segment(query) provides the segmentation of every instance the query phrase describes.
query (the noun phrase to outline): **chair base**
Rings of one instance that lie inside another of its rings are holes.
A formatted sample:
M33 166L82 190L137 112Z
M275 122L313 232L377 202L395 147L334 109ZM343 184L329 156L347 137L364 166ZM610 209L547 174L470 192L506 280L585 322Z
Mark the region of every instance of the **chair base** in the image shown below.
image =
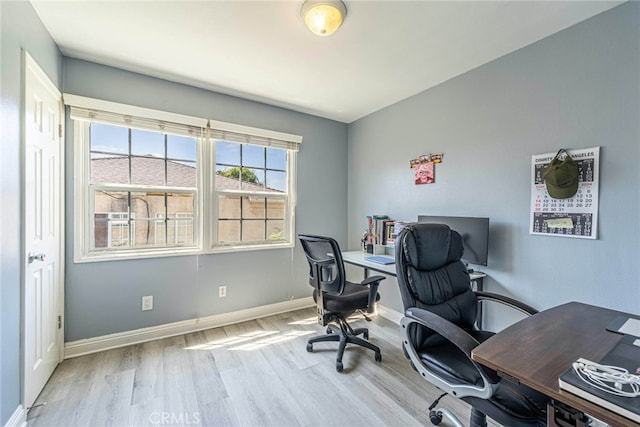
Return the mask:
M343 316L335 316L333 320L337 323L327 325L327 334L308 338L306 350L312 352L314 343L319 342L338 341L339 345L336 361L336 370L340 373L343 369L342 359L347 344L349 343L358 345L362 347L367 348L375 352L375 360L379 363L382 359L381 352L379 347L367 341L369 333L367 328L359 328L353 329L347 322ZM357 335L363 335L362 339Z
M452 423L456 427L465 427L463 423L452 412L445 408L436 408L440 400L448 394L445 392L434 401L429 408L429 416L430 420L433 425L439 425L445 415ZM473 406L471 407L470 422L469 427L487 427L486 414L485 414Z
M465 427L463 423L451 412L445 408L438 408L434 410L431 410L429 415L431 423L434 425L439 425L443 418L443 415L447 417L455 427Z

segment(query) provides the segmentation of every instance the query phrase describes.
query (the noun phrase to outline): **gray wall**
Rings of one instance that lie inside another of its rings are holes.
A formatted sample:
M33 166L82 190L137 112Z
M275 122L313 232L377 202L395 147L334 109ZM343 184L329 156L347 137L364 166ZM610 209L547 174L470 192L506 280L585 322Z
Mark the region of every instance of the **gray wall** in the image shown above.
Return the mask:
M22 400L20 380L23 356L21 350L21 235L21 168L22 117L22 94L23 78L21 49L26 49L56 86L61 87L62 59L60 52L28 2L12 2L0 1L0 8L0 77L1 142L0 147L0 425L5 425Z
M640 167L640 3L629 2L355 122L349 125L349 245L355 250L365 225L364 215L385 213L396 219L416 220L418 214L491 217L490 248L487 286L491 290L515 296L540 310L573 300L640 314ZM530 235L531 155L557 151L559 147L574 149L601 146L598 240ZM436 184L415 186L408 161L419 154L444 152L443 164L436 165ZM395 280L382 283L382 304L395 310L403 311Z
M310 296L310 288L307 282L307 264L300 249L282 249L223 254L73 264L73 197L67 199L67 256L65 341L70 341L248 308ZM68 93L301 135L304 139L298 157L298 202L296 212L296 233L309 232L334 236L344 245L347 233L346 214L347 204L347 128L346 124L240 99L88 62L65 58L64 91ZM67 194L73 194L73 123L67 120ZM154 311L142 312L140 307L142 295L154 295ZM227 284L227 298L217 298L217 287Z

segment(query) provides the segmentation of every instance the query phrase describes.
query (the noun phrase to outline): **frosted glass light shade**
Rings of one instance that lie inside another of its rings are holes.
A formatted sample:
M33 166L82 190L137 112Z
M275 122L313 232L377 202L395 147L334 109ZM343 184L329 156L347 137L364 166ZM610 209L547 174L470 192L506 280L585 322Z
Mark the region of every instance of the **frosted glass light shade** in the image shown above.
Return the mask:
M320 0L307 0L302 4L301 14L307 27L315 34L319 36L328 36L335 32L341 25L346 15L346 7L342 1L338 0L331 1L329 0L324 1Z

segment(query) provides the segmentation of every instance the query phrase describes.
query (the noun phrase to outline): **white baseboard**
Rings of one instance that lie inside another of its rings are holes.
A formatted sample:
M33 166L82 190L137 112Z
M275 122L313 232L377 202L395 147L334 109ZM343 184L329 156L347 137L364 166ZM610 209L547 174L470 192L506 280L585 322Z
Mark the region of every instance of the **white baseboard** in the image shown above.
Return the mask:
M402 313L386 307L379 305L377 307L377 314L399 325L401 321L402 318L404 317Z
M305 297L258 307L251 308L237 311L177 322L91 338L78 340L65 343L64 359L65 359L139 343L223 326L310 307L316 305L312 297Z
M4 427L22 427L26 426L26 411L21 403L16 409L5 425Z

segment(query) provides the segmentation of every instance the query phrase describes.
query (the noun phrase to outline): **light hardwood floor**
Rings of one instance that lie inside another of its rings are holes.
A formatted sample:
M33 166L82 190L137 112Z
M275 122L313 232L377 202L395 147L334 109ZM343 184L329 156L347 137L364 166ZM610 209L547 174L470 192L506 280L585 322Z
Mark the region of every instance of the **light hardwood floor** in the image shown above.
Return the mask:
M35 403L47 403L28 412L28 426L78 426L289 426L407 426L430 425L427 408L440 393L413 370L401 351L399 326L379 316L374 317L372 322L356 321L351 325L369 327L371 341L381 347L382 363L375 362L373 352L353 345L348 346L343 359L345 371L338 373L335 369L336 343L317 343L312 354L306 351L306 338L322 333L323 329L316 322L314 309L306 309L219 328L154 341L65 360L59 365ZM463 422L468 422L469 406L447 395L440 403L458 415Z

